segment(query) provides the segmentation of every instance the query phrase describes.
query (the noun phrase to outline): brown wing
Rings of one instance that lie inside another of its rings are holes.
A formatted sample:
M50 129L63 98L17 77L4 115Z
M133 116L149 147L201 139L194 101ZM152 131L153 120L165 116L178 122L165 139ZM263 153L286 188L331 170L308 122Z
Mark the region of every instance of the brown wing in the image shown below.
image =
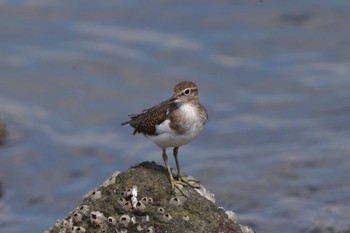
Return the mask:
M177 106L177 105L171 98L171 99L170 99L159 104L153 107L143 111L142 113L129 115L130 119L130 120L122 124L123 125L129 124L135 129L133 133L134 136L137 133L142 133L146 135L156 135L156 125L160 125L163 121L167 119L169 113L178 107Z

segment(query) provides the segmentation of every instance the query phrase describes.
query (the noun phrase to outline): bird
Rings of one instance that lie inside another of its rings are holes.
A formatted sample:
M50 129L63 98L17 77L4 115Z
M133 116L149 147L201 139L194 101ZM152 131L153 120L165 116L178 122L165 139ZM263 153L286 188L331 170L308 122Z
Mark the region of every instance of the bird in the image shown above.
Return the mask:
M178 153L179 147L189 143L201 132L208 119L208 115L206 109L200 104L198 94L198 87L193 81L183 81L175 84L173 91L173 95L168 99L150 108L144 110L138 114L129 114L129 120L121 124L124 125L129 125L134 128L133 135L138 134L142 134L151 140L162 149L162 157L168 174L167 174L173 190L174 188L181 189L182 185L188 185L193 186L189 182L181 173L178 157ZM166 151L167 148L173 148L173 154L176 164L177 176L174 178L168 162L168 157Z

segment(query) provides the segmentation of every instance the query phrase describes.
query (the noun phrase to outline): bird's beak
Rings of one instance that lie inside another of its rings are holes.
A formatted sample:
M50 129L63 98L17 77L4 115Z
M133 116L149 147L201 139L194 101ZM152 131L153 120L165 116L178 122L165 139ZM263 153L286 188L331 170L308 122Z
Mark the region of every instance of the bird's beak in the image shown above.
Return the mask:
M174 96L170 97L167 101L168 103L171 102L175 101L175 97Z
M160 104L167 104L175 101L175 99L173 95L172 97L171 97Z

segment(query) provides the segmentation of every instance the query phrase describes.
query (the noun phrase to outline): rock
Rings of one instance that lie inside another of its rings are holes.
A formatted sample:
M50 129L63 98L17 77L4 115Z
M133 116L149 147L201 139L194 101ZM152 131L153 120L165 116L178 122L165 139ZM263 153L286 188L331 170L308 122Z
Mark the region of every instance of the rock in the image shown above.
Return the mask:
M125 232L142 232L155 233L168 232L175 233L216 232L239 233L254 232L248 228L240 225L236 223L236 215L231 211L224 212L225 210L216 206L213 197L214 195L205 190L203 186L198 184L199 188L195 188L188 186L184 186L182 190L183 194L178 191L172 191L170 183L167 178L167 174L165 168L153 162L143 162L140 165L133 167L122 173L116 172L100 186L84 195L82 203L63 220L57 220L53 226L44 233L83 232Z

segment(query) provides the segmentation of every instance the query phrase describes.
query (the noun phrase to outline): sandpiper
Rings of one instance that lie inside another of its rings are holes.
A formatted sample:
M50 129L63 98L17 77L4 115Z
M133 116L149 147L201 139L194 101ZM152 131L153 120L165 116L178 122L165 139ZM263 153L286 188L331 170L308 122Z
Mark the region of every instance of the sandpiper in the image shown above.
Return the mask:
M187 144L193 140L202 130L208 118L206 110L199 102L198 95L198 88L196 84L190 81L183 81L175 85L172 97L165 101L148 109L143 110L143 112L139 114L133 114L129 115L130 119L129 121L122 123L122 125L129 125L134 128L133 136L134 135L139 132L149 138L162 149L162 155L168 174L172 189L182 187L178 186L184 183L189 184L187 180L181 175L179 162L178 159L178 150L180 146ZM175 159L177 171L177 176L175 181L169 166L166 151L169 147L173 147L173 155Z

